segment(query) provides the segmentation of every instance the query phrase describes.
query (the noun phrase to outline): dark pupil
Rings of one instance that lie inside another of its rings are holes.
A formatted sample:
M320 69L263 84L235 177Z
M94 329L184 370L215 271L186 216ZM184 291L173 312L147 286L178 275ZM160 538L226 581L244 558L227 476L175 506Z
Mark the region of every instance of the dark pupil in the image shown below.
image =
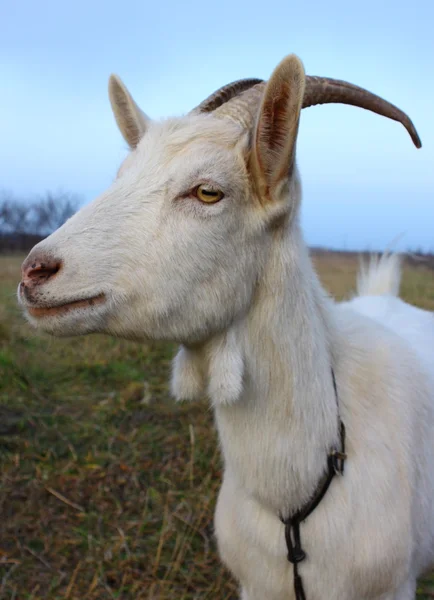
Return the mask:
M218 193L214 191L210 191L208 190L202 189L202 193L205 195L212 196L216 196L217 194Z

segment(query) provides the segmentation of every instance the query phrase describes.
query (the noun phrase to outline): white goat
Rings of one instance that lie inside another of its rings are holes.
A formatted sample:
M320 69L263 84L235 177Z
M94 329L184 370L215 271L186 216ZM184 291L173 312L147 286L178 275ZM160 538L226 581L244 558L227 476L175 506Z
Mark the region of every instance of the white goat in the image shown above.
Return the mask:
M176 398L199 397L206 391L213 405L224 458L224 477L214 519L220 556L240 583L242 600L286 600L305 597L309 600L407 600L415 597L416 578L434 564L434 315L406 304L394 296L399 286L399 265L396 257L385 257L360 279L359 298L338 305L326 296L312 267L299 225L300 184L295 162L295 148L301 107L327 102L353 103L404 123L418 148L421 143L409 118L384 100L347 83L305 76L301 61L290 55L278 65L267 83L249 79L223 87L187 116L155 123L143 114L118 78L111 76L109 91L116 120L131 150L111 187L33 249L24 264L18 298L33 326L58 336L103 332L124 338L172 340L182 344L174 362L172 388ZM301 544L308 557L294 568L286 553L302 550L290 525L288 542L279 516L289 518L315 499L329 469L329 453L340 446L338 409L347 431L347 458L344 476L335 477L320 504L300 526Z

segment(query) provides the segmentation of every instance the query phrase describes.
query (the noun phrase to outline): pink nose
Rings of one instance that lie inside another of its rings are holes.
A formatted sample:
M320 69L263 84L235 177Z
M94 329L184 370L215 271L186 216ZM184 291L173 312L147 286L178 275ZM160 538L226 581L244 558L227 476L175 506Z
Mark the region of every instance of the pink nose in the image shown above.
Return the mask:
M61 261L48 256L38 255L34 256L30 255L22 265L22 285L29 288L46 283L51 278L58 273L61 268Z

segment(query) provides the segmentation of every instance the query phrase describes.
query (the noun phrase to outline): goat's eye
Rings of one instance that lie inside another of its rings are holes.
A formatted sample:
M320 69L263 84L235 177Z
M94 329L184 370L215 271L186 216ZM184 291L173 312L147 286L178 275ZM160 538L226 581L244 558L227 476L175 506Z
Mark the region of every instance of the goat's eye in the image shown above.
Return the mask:
M200 185L194 190L194 195L201 201L207 203L215 203L221 200L224 196L223 192L217 189L213 189L210 185Z

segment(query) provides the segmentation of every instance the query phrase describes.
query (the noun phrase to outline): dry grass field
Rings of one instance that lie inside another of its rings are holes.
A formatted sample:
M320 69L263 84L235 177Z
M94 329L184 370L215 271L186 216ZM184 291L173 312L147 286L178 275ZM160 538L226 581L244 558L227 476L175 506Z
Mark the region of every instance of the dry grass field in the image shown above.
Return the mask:
M176 405L169 397L167 383L173 347L166 344L136 344L99 336L59 340L35 335L22 319L15 300L21 257L0 257L0 600L48 599L91 600L129 599L226 600L237 598L235 585L218 561L213 536L212 515L221 477L221 465L211 413L205 402ZM338 299L348 296L354 288L357 262L353 256L330 253L315 255L315 262L326 288ZM434 271L424 266L406 266L401 293L406 300L434 312ZM434 598L434 580L420 583L418 599Z

